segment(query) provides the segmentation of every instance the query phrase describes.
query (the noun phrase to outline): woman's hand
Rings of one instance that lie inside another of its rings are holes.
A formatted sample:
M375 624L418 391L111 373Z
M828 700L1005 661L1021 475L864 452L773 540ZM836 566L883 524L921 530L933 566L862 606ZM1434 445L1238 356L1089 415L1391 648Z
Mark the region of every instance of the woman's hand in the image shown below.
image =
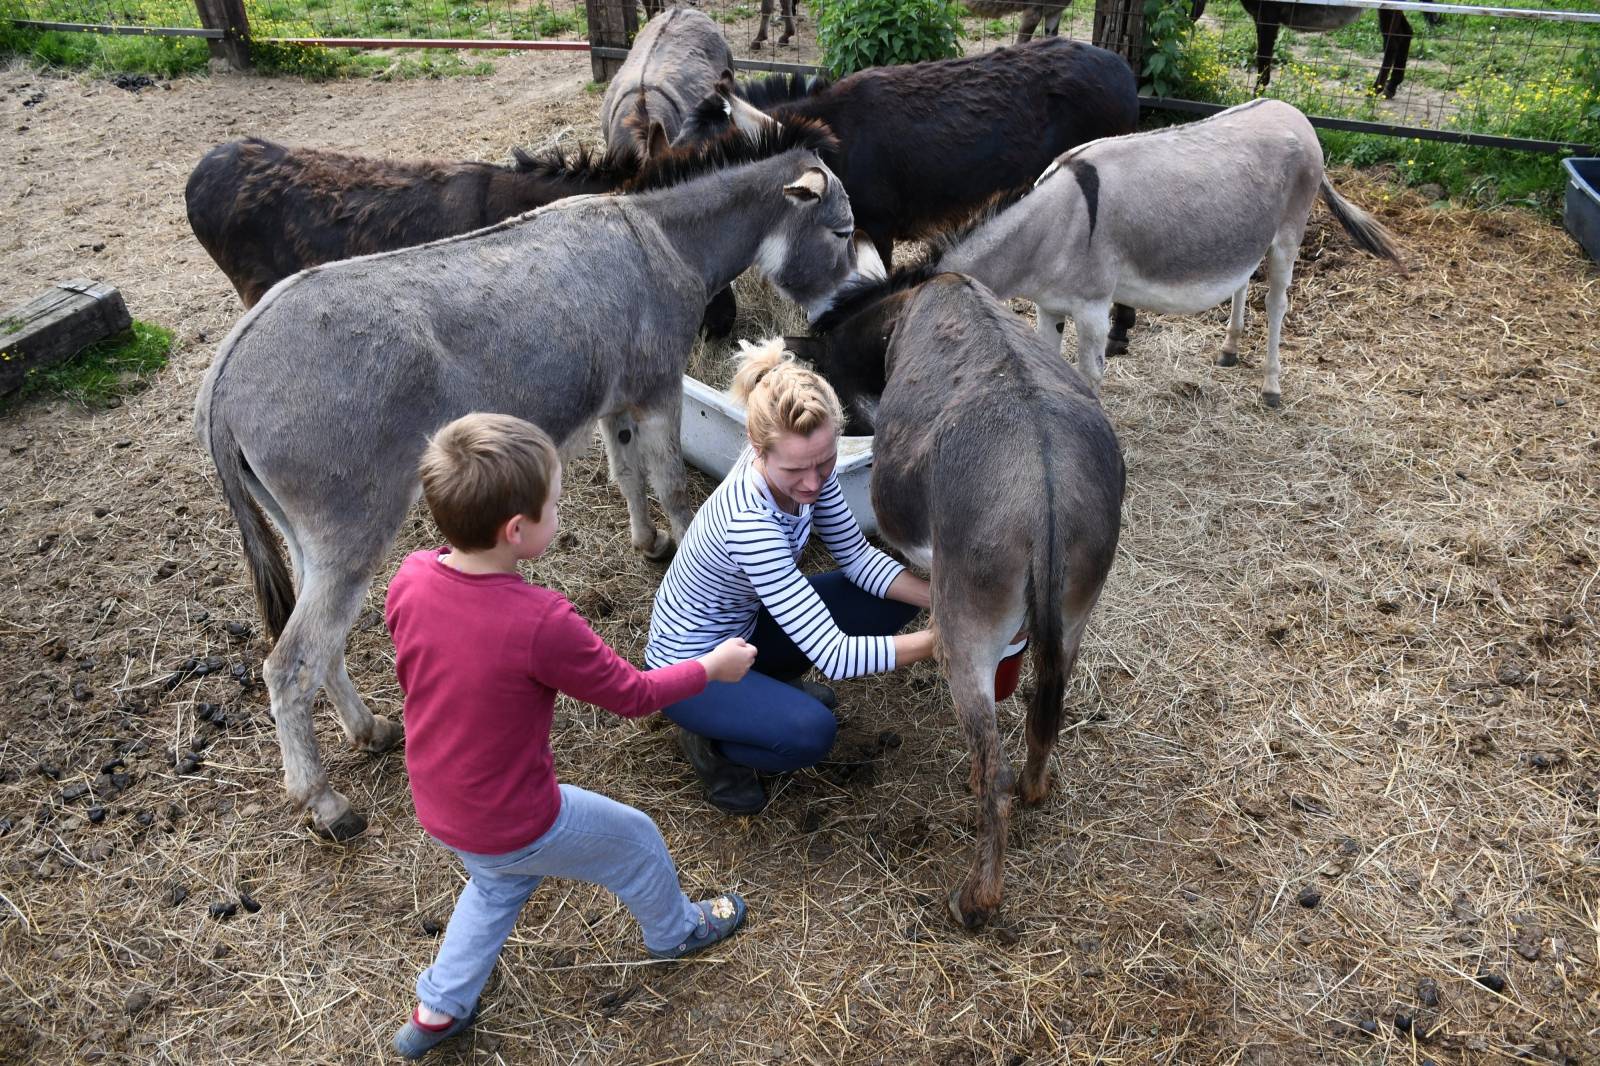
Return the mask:
M936 639L936 631L931 628L908 634L901 634L893 637L896 659L896 669L932 658L934 654Z
M756 647L741 638L729 638L698 659L706 670L708 680L732 683L742 680L751 668L757 653Z

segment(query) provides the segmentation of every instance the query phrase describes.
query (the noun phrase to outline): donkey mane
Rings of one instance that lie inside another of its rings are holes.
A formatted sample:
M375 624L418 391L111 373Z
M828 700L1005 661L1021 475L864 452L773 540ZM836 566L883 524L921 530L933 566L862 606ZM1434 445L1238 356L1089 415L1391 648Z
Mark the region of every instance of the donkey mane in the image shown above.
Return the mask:
M840 287L829 307L809 328L812 336L822 336L832 331L866 308L889 296L918 287L943 272L933 260L900 268L885 279L854 277Z
M520 147L513 148L513 171L551 180L581 180L618 186L638 174L639 166L636 158L629 149L595 149L582 144L570 153L557 145L531 153Z
M734 89L735 94L758 109L768 111L780 105L800 100L824 91L834 83L822 75L784 74L779 73L760 78L743 80L736 83Z
M1025 187L1002 191L996 194L963 221L947 229L930 235L926 240L930 249L929 261L935 264L979 229L1024 199L1033 187Z
M792 119L783 124L766 127L752 137L735 128L715 140L698 145L673 149L661 156L646 162L635 177L622 186L620 192L635 193L672 187L720 169L761 161L798 148L821 155L837 148L838 143L831 130L823 122L807 119Z

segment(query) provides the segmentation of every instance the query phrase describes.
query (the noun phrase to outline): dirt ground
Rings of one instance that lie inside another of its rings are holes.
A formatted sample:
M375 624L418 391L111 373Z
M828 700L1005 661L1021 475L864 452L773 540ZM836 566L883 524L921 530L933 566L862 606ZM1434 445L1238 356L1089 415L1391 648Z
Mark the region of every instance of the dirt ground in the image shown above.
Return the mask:
M658 819L692 892L737 887L753 906L748 930L703 962L649 965L625 910L590 886L550 882L533 898L489 985L475 1034L434 1061L652 1063L1455 1063L1600 1061L1600 739L1597 735L1596 577L1600 577L1600 275L1558 228L1529 214L1436 209L1370 175L1339 174L1342 189L1393 227L1412 259L1405 278L1357 252L1319 209L1301 256L1286 331L1283 410L1259 406L1259 294L1241 368L1213 367L1226 313L1143 320L1104 388L1130 467L1122 546L1073 680L1053 799L1014 818L1001 918L976 936L955 929L941 901L965 869L973 839L962 742L933 667L841 684L844 753L878 753L867 769L796 774L759 819L724 819L703 804L667 733L563 702L555 740L563 778L635 803ZM265 653L230 521L190 427L197 380L241 307L186 227L181 194L189 168L210 145L245 133L374 154L502 159L567 127L591 138L598 104L581 57L503 58L491 78L386 84L213 77L130 93L104 83L0 70L0 306L14 306L61 277L100 277L120 286L134 315L176 331L174 358L149 389L106 411L35 401L0 418L0 1062L355 1064L380 1059L460 886L459 873L415 825L401 756L350 753L329 714L319 724L334 783L372 816L372 832L344 847L319 841L286 805L258 667ZM628 550L624 507L594 454L570 471L565 534L533 574L568 593L614 645L638 661L658 572ZM388 636L370 611L351 637L351 675L377 711L399 714ZM413 516L371 594L374 608L401 553L434 540L424 516ZM1020 697L999 708L1010 752L1022 752Z

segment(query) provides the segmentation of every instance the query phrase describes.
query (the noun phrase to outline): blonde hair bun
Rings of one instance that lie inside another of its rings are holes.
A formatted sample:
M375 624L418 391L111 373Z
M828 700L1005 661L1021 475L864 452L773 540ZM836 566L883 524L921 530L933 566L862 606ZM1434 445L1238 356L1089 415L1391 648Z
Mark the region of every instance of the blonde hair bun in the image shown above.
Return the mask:
M809 436L822 426L831 423L836 437L843 423L842 407L834 389L821 375L796 360L793 354L784 349L780 336L755 344L740 340L740 351L735 357L737 368L730 389L732 399L746 407L749 438L758 451L766 452L786 433Z

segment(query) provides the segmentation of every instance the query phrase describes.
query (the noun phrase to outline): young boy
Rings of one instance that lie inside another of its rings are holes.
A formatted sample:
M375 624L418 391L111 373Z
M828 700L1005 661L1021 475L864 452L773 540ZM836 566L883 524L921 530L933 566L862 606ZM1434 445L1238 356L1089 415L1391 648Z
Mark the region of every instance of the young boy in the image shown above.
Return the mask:
M392 1041L399 1054L413 1059L472 1024L478 997L522 906L545 875L600 883L620 898L640 924L648 951L658 958L679 958L710 946L737 930L745 915L745 902L733 891L695 904L681 890L673 862L652 819L634 808L555 780L549 734L558 690L626 717L639 717L701 692L709 681L736 682L751 668L756 648L740 639L728 640L699 659L643 673L616 656L560 594L523 581L515 566L544 553L557 531L561 470L555 447L542 430L513 416L473 413L444 426L428 444L420 469L426 503L450 547L412 553L388 587L385 620L395 642L397 675L405 695L406 758L418 819L425 831L458 856L471 877L455 906L438 956L417 982L419 1005Z

